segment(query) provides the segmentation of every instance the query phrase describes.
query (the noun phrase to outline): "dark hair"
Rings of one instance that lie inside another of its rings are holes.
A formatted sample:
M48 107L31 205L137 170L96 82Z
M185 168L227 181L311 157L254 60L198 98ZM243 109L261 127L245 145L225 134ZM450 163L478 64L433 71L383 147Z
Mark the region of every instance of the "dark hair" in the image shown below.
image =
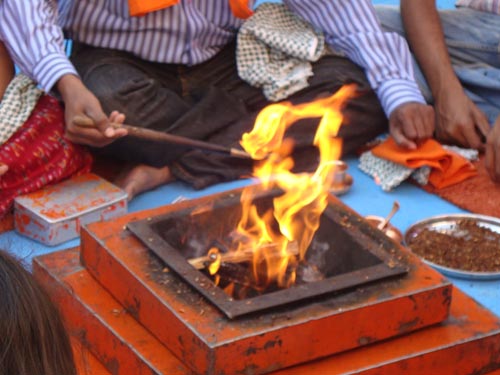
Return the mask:
M70 339L58 310L51 300L48 294L17 258L4 251L0 250L0 375L76 375L76 371Z

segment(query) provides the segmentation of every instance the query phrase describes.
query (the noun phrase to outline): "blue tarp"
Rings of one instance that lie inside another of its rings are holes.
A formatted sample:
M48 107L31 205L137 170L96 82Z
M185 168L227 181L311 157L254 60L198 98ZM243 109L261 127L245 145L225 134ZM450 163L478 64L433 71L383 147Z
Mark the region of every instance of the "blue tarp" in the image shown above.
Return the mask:
M354 183L350 191L341 197L341 200L361 215L375 215L384 216L388 214L395 199L400 203L400 210L390 222L404 233L411 224L434 215L465 212L459 208L409 183L404 183L393 191L389 193L385 192L368 176L358 169L358 161L355 157L346 160L349 166L348 172L353 176ZM196 191L187 186L180 183L173 183L143 194L137 197L130 203L129 211L133 212L168 204L181 197L189 199L235 188L245 185L249 181L238 181L230 183L217 185L201 191ZM78 239L55 247L47 247L17 234L12 231L0 235L0 247L11 251L26 259L30 264L32 257L54 251L73 247L79 244ZM451 279L453 283L488 308L500 316L500 284L499 280L485 281ZM453 2L449 0L441 0L437 2L440 7L453 7ZM373 0L378 4L397 4L397 1L385 0Z

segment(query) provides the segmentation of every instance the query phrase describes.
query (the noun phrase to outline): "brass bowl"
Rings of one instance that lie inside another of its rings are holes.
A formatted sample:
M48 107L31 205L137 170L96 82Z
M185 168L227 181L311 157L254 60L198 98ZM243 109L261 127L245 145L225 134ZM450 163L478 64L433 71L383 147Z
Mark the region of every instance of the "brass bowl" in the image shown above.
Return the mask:
M387 223L383 229L382 230L385 234L387 236L395 241L399 243L403 243L403 235L399 229L398 229L390 223ZM369 215L364 217L368 222L370 224L375 227L379 227L377 226L382 223L385 219L385 218L379 216Z
M348 165L344 161L338 160L334 160L335 165L332 185L330 189L330 193L338 196L343 194L349 191L353 183L353 177L347 173Z

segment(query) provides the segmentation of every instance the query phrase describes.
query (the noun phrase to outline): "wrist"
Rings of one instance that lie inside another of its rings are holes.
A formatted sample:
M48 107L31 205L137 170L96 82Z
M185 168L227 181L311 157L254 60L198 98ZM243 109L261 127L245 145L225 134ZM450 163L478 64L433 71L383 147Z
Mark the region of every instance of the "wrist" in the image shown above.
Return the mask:
M61 77L56 83L56 87L58 91L64 100L70 95L83 86L81 79L77 76L73 74L66 74Z
M442 77L431 85L431 90L433 95L436 100L443 96L454 95L463 91L462 85L454 73L452 73Z

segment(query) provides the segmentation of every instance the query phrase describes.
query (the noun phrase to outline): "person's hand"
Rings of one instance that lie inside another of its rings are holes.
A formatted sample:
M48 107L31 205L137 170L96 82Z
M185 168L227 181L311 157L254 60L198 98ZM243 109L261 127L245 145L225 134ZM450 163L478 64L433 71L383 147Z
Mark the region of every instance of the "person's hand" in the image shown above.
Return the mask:
M495 182L500 182L500 115L496 120L494 125L487 137L486 145L485 158L485 162L486 168L491 178Z
M399 146L409 149L415 149L418 144L432 137L434 132L435 117L433 107L420 103L410 102L398 106L391 114L389 118L389 132Z
M436 112L436 139L444 143L453 144L463 147L484 151L486 137L490 130L490 126L486 115L460 90L455 90L451 93L448 89L448 92L436 98L435 110Z
M8 170L9 169L7 165L0 162L0 177L5 174Z
M111 122L123 123L124 119L124 115L114 111L109 117L105 115L98 100L91 91L87 89L79 78L73 75L64 75L58 82L57 86L65 105L66 136L71 142L97 147L102 147L108 145L118 138L127 135L126 129L115 128L111 126ZM80 126L73 120L78 117L88 118L93 122L94 126Z

